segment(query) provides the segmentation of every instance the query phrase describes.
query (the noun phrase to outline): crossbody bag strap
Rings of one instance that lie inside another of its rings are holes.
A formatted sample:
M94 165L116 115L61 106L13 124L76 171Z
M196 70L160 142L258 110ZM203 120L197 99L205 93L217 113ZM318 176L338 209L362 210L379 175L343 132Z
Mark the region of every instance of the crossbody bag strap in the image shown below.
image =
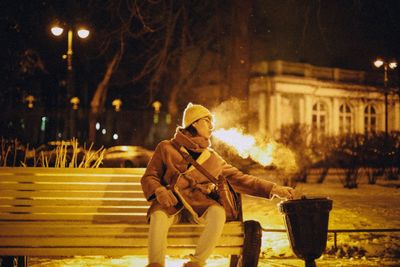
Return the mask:
M203 167L196 161L195 161L191 155L180 150L181 146L176 140L172 140L172 143L173 145L183 157L185 160L191 164L196 168L212 182L212 183L217 184L218 182L218 180L212 175Z

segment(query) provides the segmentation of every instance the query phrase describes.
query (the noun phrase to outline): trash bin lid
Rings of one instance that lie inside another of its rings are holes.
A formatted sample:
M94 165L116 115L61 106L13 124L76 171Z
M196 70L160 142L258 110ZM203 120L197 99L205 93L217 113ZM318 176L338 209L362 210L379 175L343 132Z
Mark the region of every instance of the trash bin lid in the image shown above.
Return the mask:
M278 205L279 205L280 212L284 213L301 212L329 212L332 208L332 200L326 197L312 197L302 196L301 198L297 199L289 200L280 202Z

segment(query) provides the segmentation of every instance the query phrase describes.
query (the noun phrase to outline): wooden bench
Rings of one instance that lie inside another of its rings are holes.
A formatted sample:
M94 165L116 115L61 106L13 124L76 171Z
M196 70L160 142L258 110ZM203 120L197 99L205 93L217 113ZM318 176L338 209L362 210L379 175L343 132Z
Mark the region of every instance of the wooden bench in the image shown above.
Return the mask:
M2 256L2 266L28 266L27 256L72 256L103 255L110 256L147 255L147 236L149 225L144 221L149 204L143 196L140 179L144 172L143 168L110 168L88 169L56 168L0 168L0 256ZM261 225L255 221L236 221L227 223L214 253L231 257L230 266L242 265L248 267L257 266L261 243ZM195 224L180 224L172 226L169 235L168 255L186 255L193 253L195 246L203 227Z

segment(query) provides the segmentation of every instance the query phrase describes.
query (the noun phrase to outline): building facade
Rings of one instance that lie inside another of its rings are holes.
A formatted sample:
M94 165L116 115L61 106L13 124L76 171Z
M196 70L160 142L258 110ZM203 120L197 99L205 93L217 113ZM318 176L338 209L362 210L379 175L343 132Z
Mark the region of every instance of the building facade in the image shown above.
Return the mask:
M381 87L379 81L383 84L383 76L378 75L374 77L370 74L362 71L357 71L334 68L318 67L308 64L279 61L261 62L253 65L252 71L253 75L250 82L249 101L250 112L257 114L256 120L252 122L251 131L256 131L278 137L281 126L297 123L309 125L318 132L329 135L335 135L347 133L362 133L385 131L385 110L386 104L388 109L388 131L400 131L400 108L399 95L393 92L389 93L387 103Z

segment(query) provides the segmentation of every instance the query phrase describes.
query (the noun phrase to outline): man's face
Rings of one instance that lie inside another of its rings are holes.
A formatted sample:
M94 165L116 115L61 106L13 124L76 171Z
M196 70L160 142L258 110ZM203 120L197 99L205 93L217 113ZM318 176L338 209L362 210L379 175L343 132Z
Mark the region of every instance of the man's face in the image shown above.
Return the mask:
M198 135L204 137L208 139L210 138L214 129L214 126L212 121L210 117L205 117L198 120L192 124L193 126L197 131Z

